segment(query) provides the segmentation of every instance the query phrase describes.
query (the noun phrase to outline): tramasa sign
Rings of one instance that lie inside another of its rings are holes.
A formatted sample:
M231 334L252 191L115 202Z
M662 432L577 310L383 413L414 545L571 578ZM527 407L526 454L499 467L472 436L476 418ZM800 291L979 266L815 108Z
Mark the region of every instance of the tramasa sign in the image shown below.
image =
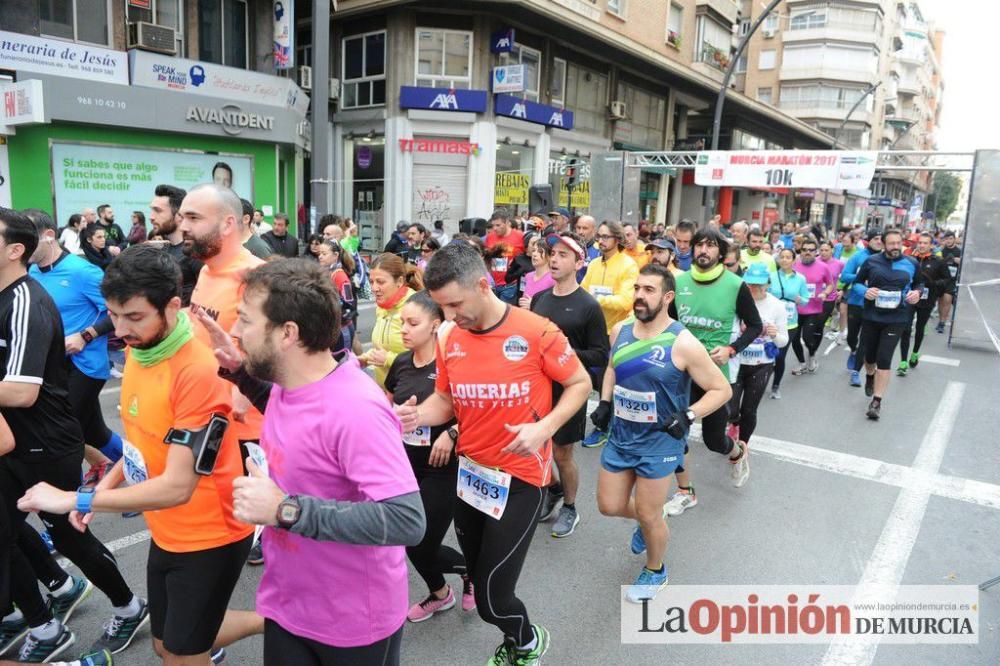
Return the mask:
M440 139L399 139L399 145L402 152L427 152L470 155L477 156L481 153L481 148L479 144L470 142L454 140Z
M877 153L872 151L858 152L834 151L796 151L708 151L697 154L695 173L695 183L701 186L728 186L765 188L769 187L831 189L867 189L874 177Z
M519 98L509 95L500 94L496 95L495 110L497 115L505 116L519 119L534 123L567 130L573 129L574 119L573 112Z

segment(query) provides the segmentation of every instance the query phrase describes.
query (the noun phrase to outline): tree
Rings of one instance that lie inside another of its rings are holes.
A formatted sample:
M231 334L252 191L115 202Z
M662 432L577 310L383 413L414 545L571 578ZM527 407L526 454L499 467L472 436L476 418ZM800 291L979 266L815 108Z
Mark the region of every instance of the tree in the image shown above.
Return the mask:
M937 172L935 176L932 189L935 203L935 217L939 224L943 224L955 209L962 186L961 178L950 172Z

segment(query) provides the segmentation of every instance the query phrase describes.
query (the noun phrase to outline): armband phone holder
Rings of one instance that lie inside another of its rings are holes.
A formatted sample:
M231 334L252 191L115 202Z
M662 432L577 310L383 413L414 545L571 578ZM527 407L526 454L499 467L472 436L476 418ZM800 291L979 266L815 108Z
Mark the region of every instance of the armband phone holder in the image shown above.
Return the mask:
M192 450L195 460L195 473L202 475L209 475L213 472L229 421L223 414L215 413L204 427L199 429L181 429L171 428L164 439L164 443L184 446Z

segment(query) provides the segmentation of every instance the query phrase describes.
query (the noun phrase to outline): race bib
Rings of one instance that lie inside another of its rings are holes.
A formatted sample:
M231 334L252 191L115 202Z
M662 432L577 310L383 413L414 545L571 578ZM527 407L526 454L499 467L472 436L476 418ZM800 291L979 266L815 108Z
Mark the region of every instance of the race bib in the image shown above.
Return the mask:
M482 466L464 457L459 457L459 470L457 486L457 496L472 507L497 520L501 518L505 510L508 499L511 480L511 475L502 471Z
M953 278L957 277L958 267L954 265L949 265L948 268L951 277Z
M592 295L596 297L599 296L609 296L613 294L613 291L611 287L604 286L592 285L590 289Z
M614 417L637 423L653 423L657 422L656 396L654 392L642 392L634 391L615 385L614 390Z
M809 298L812 299L816 297L817 285L813 284L807 284L807 290L809 294Z
M901 302L902 291L880 291L876 298L875 304L877 308L886 309L897 309Z
M410 432L403 433L403 443L412 446L426 447L431 445L431 430L429 426L421 426Z
M264 475L268 475L268 464L264 450L257 442L250 441L243 444L246 449L248 456L263 473Z
M508 258L504 257L497 257L492 260L492 272L502 272L506 273L508 269Z
M929 296L929 288L927 287L923 287L921 292L921 296L920 299L923 300L927 300Z
M756 365L765 361L765 343L761 338L757 338L754 342L749 345L741 352L740 357L741 363L752 365Z
M123 471L126 482L130 485L141 483L148 479L148 472L144 458L140 450L127 440L123 440Z
M782 302L785 307L788 318L788 324L796 324L798 315L797 311L797 307L795 303L787 300Z

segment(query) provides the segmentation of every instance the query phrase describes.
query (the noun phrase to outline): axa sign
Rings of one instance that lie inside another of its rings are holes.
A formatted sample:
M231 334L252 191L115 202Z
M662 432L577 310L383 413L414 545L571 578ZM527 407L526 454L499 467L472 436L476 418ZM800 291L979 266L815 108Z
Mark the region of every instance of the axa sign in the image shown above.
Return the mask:
M521 119L530 122L567 130L573 130L573 112L519 98L511 95L499 94L495 96L495 111L497 115Z
M411 108L416 109L468 112L485 112L487 107L487 91L475 90L432 88L428 87L402 86L400 90L400 108L407 109Z
M496 53L511 52L515 41L515 30L512 28L505 28L491 34L491 52Z

